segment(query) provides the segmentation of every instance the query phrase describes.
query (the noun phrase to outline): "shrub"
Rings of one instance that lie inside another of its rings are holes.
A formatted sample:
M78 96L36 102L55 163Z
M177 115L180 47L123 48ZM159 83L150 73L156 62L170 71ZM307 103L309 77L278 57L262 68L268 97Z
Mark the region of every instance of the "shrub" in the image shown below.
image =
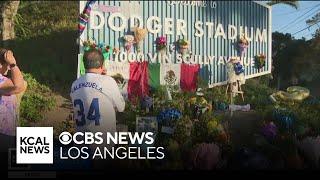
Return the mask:
M271 101L270 101L269 97L274 91L275 93L275 89L270 88L267 84L262 81L258 81L257 79L249 79L251 80L247 80L246 84L243 87L243 89L245 97L245 102L249 103L253 109L260 111L261 111L265 110L267 106L271 105Z
M22 98L20 106L20 118L23 124L26 121L38 121L43 119L46 112L54 108L56 104L56 100L53 96L53 92L46 86L40 83L35 79L33 78L31 74L27 73L24 73L24 78L27 82L28 83L28 87L23 97Z

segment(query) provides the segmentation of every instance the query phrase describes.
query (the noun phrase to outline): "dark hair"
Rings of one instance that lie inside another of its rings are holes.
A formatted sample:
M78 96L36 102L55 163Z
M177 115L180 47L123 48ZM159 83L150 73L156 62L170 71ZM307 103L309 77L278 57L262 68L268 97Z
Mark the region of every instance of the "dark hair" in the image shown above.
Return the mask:
M4 56L7 51L7 49L1 48L0 49L0 64L2 65L6 64L5 57Z
M83 60L85 69L99 68L103 66L104 58L102 52L96 49L90 49L84 53Z

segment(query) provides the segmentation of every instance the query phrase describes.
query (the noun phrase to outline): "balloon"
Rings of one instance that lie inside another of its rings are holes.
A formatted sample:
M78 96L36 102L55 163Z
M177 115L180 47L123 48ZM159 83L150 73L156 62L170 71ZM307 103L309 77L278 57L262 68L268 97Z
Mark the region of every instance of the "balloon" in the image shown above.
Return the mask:
M244 72L244 68L243 67L240 63L241 62L238 62L234 64L234 69L236 74L238 75Z
M82 34L89 19L91 10L93 8L91 7L95 2L97 0L91 0L87 2L85 7L82 13L80 14L79 19L79 23L78 28L80 36Z

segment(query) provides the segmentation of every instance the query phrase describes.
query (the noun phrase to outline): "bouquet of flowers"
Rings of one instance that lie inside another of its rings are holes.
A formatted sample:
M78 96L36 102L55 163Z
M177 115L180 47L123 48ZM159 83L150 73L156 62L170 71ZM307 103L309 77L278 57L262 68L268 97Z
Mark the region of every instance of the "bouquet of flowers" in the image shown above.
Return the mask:
M239 52L241 56L242 56L245 51L248 47L249 44L248 41L244 35L239 39L238 44Z
M134 35L137 49L138 52L142 51L141 50L141 44L143 40L146 36L148 32L147 29L144 29L136 27L134 31Z
M96 43L92 40L86 40L88 41L83 41L84 51L88 51L89 50L97 47Z
M188 41L184 39L180 39L179 41L178 39L178 44L180 52L180 53L185 54L187 51L189 47L189 42Z
M265 61L266 57L264 54L260 54L255 57L255 61L256 67L260 69L261 68L265 65Z
M165 36L161 36L157 38L156 41L156 47L157 51L161 52L165 52L167 45L167 41Z
M174 125L174 121L175 121L181 118L182 117L182 113L177 109L171 108L167 108L163 110L158 114L157 119L160 124L167 126L173 127Z

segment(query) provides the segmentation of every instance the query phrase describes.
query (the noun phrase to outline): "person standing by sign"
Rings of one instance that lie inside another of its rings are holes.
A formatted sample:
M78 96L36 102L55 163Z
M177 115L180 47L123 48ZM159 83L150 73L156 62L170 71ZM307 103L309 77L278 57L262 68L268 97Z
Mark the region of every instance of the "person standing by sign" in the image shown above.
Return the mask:
M99 50L95 49L90 49L84 53L83 61L86 73L75 81L72 84L70 96L71 96L74 112L74 118L76 122L77 127L77 131L84 132L101 132L105 134L108 132L112 133L116 131L116 110L120 112L124 111L125 107L125 103L124 99L121 94L117 84L115 80L111 77L106 75L106 70L104 64L104 59L103 55Z
M9 145L10 147L14 146L16 131L16 127L18 123L19 113L18 114L19 104L19 95L23 93L26 89L26 84L23 78L23 76L18 66L17 65L16 60L14 56L12 51L6 49L0 48L0 138L0 142L4 142L1 146L2 148L7 147L3 144ZM11 78L5 77L10 69L10 74Z

